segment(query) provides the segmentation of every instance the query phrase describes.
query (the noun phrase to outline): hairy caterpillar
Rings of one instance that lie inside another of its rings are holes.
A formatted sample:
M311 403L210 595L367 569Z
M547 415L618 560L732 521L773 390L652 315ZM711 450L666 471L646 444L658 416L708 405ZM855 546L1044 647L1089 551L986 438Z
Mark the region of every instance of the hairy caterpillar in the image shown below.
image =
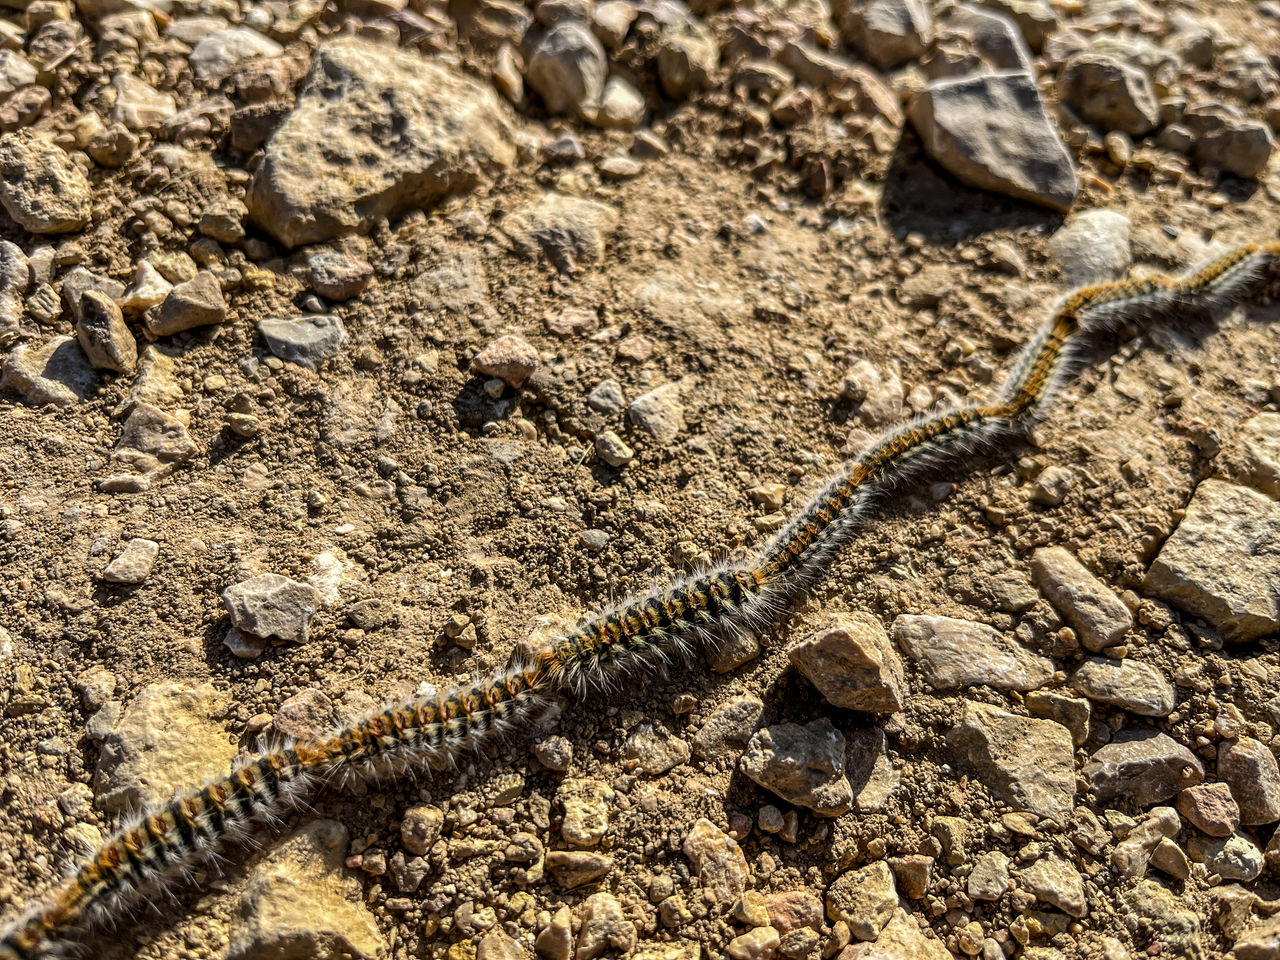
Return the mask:
M131 819L44 901L10 924L0 939L0 960L37 960L125 913L153 891L189 876L192 869L258 822L273 822L326 778L372 767L432 764L483 744L496 732L526 723L558 692L584 693L688 650L695 641L727 631L758 628L777 621L794 593L822 574L835 553L879 502L929 468L1017 433L1041 419L1078 358L1082 336L1127 320L1156 318L1185 309L1222 307L1244 296L1264 273L1280 269L1280 242L1241 246L1180 278L1161 276L1085 287L1068 295L1031 341L993 402L943 410L888 430L840 470L752 560L724 566L632 598L578 625L548 646L468 685L433 696L394 704L324 738L294 744L254 756L224 777Z

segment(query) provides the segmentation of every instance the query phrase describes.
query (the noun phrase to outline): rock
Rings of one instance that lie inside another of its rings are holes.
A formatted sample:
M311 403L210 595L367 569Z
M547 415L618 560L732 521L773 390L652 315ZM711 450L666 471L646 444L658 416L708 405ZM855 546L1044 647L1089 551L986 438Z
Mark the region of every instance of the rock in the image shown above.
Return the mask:
M846 775L854 794L854 807L861 812L882 810L900 786L901 774L894 767L887 754L887 740L883 729L876 727L853 730L847 739L846 760Z
M1045 111L1037 86L1028 75L1015 72L1002 72L933 81L912 102L907 113L928 154L955 177L970 186L1014 197L1061 211L1069 209L1078 191L1076 172L1069 153Z
M693 739L693 752L701 758L711 760L723 757L736 750L744 749L752 736L758 729L763 711L763 702L750 694L738 696L726 701L715 708Z
M1063 725L1071 732L1073 744L1078 747L1083 745L1087 738L1091 711L1091 706L1087 700L1070 697L1048 691L1032 691L1026 696L1025 701L1028 710L1033 716L1053 720Z
M932 47L922 66L930 79L964 76L976 73L1009 70L1032 74L1030 54L1011 21L1003 15L965 4L955 6L938 30Z
M321 252L307 258L311 288L318 294L332 301L343 302L361 293L368 287L373 275L373 268L369 263L337 252Z
M53 234L77 231L89 224L91 213L91 188L84 174L65 152L43 136L28 129L0 136L0 203L18 226L35 234Z
M893 871L897 884L908 899L922 899L927 893L931 881L934 858L921 854L910 854L900 857L890 858L888 862Z
M1162 952L1174 957L1197 958L1204 957L1199 920L1195 912L1184 907L1185 900L1172 894L1162 885L1154 881L1140 880L1134 887L1121 893L1119 897L1119 908L1151 925L1153 938L1157 938L1162 944Z
M43 344L20 343L13 347L0 372L0 389L12 390L20 394L27 403L36 406L51 405L61 407L73 405L84 399L97 378L81 349L72 337L58 336Z
M284 840L271 845L263 859L250 869L240 898L226 956L227 960L253 960L268 957L342 957L351 960L380 960L390 952L361 896L361 881L343 869L348 843L347 829L335 820L313 820L302 825Z
M719 56L715 39L705 26L693 20L682 20L664 29L660 35L656 57L659 80L664 94L675 101L684 100L693 92L707 85L712 74L716 68Z
M32 282L31 266L25 254L19 246L6 240L0 240L0 348L6 347L11 341L25 334L23 326L25 305L24 298Z
M210 271L199 271L193 278L174 286L160 305L147 312L145 319L148 330L155 336L167 336L197 327L224 323L227 318L227 307L218 281Z
M1237 832L1228 838L1211 838L1192 836L1188 842L1188 853L1193 860L1204 864L1210 874L1218 874L1223 880L1251 882L1260 875L1264 866L1264 855L1244 833Z
M1234 960L1280 960L1280 914L1264 918L1260 918L1246 928L1236 940L1230 956Z
M159 545L154 541L142 538L133 538L126 545L123 551L110 562L104 571L103 579L109 582L124 584L140 584L148 578L158 555Z
M867 614L855 613L845 616L831 617L813 633L789 647L787 653L791 663L813 683L830 704L842 708L881 713L893 713L902 709L906 691L902 663L878 619Z
M122 310L131 314L137 314L162 303L172 289L173 284L166 280L152 264L146 261L140 261L136 267L133 282L116 301Z
M567 842L579 847L593 847L598 845L609 829L609 809L615 792L606 784L598 780L569 778L561 782L556 798L563 808L562 835Z
M1114 847L1110 858L1113 866L1123 877L1140 877L1145 873L1150 859L1162 841L1176 837L1181 829L1181 824L1175 809L1168 807L1156 807L1141 819Z
M417 856L427 856L440 835L444 820L444 814L438 807L423 804L414 806L405 811L400 833L403 846L411 853Z
M533 44L524 79L542 99L548 111L554 115L578 115L599 104L604 89L608 66L606 55L600 42L585 24L569 21L554 25Z
M315 371L320 369L325 359L336 354L347 339L346 331L340 319L336 315L308 314L290 318L269 317L258 322L258 330L270 352L281 359Z
M112 123L109 127L95 135L86 146L86 151L99 166L110 169L117 169L125 166L138 148L140 143L139 137L120 123Z
M1219 468L1230 478L1242 484L1252 487L1276 500L1280 500L1280 413L1260 413L1243 424L1233 437L1219 464Z
M111 84L115 97L115 104L112 110L112 119L130 131L137 132L152 131L159 127L177 112L176 103L172 95L158 91L144 81L130 74L121 72L113 76Z
M1182 123L1190 132L1193 139L1192 157L1198 165L1213 168L1247 179L1257 178L1266 168L1276 145L1274 137L1264 122L1239 116L1234 108L1217 102L1210 102L1189 107L1183 114Z
M821 929L823 917L823 905L821 899L810 890L802 889L765 895L764 902L770 924L783 936L796 930L807 928L817 931Z
M320 593L314 586L276 574L266 573L227 587L221 596L235 628L258 637L267 638L274 637L296 643L307 642L310 621L320 607Z
M891 867L883 860L860 869L844 873L828 887L826 897L826 916L833 922L846 922L853 936L864 941L874 940L888 923L898 905L898 896Z
M243 633L234 627L230 627L223 639L222 643L233 656L242 659L256 659L266 650L267 642L261 638Z
M1271 587L1280 580L1280 553L1273 548L1280 538L1280 504L1255 490L1210 478L1198 484L1179 526L1169 537L1147 573L1146 584L1151 593L1205 619L1229 640L1248 641L1280 631L1280 597Z
M1020 876L1022 885L1037 898L1054 906L1073 917L1081 918L1087 915L1087 910L1083 881L1078 870L1068 862L1056 856L1050 855L1039 859L1029 866L1022 869Z
M192 685L178 682L161 682L142 687L125 708L119 720L102 742L93 783L99 804L109 813L120 813L170 799L177 789L201 783L214 776L225 774L237 750L217 722L228 707L228 699L209 684Z
M120 308L111 298L97 291L84 292L80 298L75 328L78 342L93 367L124 373L131 373L137 365L138 354L136 341L126 325Z
M1190 861L1185 852L1172 840L1168 838L1161 838L1152 852L1149 860L1150 865L1162 871L1179 880L1185 881L1190 878L1191 870Z
M87 291L97 291L114 300L123 294L125 288L119 282L97 275L82 267L75 267L61 279L61 296L68 310L74 318L78 317L81 307L81 300Z
M624 915L622 906L611 893L601 892L590 895L583 904L581 913L582 919L574 960L591 960L611 950L617 956L628 955L633 951L637 940L636 928Z
M191 439L184 423L148 402L137 402L125 423L113 457L118 460L132 463L145 473L164 465L181 465L190 461L199 452L195 442Z
M1034 580L1056 610L1076 632L1086 649L1096 652L1118 643L1133 626L1132 614L1118 596L1086 569L1072 554L1059 546L1036 549L1031 565Z
M519 944L500 929L495 929L484 936L476 946L475 960L526 960L526 951Z
M1034 503L1050 507L1060 505L1077 484L1076 474L1072 469L1058 465L1050 465L1041 472L1032 485L1029 499Z
M638 10L625 0L606 0L596 5L593 18L593 27L596 34L608 50L615 50L623 44L632 25L636 21Z
M1058 17L1049 0L976 0L978 5L996 11L1009 17L1018 27L1031 50L1037 54L1042 50L1046 36L1055 31L1058 25Z
M1081 666L1071 678L1071 687L1093 701L1113 705L1142 716L1164 717L1171 713L1175 704L1176 695L1172 683L1154 666L1129 659L1119 661L1093 658Z
M1100 804L1119 798L1130 801L1140 807L1147 807L1168 799L1187 787L1200 783L1204 777L1202 765L1192 752L1165 734L1154 730L1126 729L1114 735L1112 742L1100 747L1083 767L1082 774Z
M1133 136L1142 136L1156 129L1161 120L1156 97L1145 74L1134 67L1108 56L1092 52L1083 52L1071 57L1061 69L1057 83L1057 92L1062 101L1076 110L1085 121L1105 131L1117 131Z
M349 36L327 41L317 50L313 67L294 108L268 142L246 198L252 218L288 248L370 228L375 221L473 187L484 178L511 165L515 158L512 127L494 92L444 64ZM395 136L387 139L383 132L395 128Z
M281 56L283 49L278 43L247 27L237 26L215 31L197 42L188 58L193 71L200 80L208 82L220 81L238 68L244 61L258 57L273 58Z
M1219 748L1217 766L1219 779L1227 785L1239 809L1240 823L1247 826L1270 824L1280 820L1280 768L1270 748L1253 738L1243 737L1233 743L1226 743Z
M1127 276L1132 260L1130 237L1131 224L1128 218L1119 212L1103 209L1093 209L1080 212L1067 224L1055 232L1050 242L1050 249L1053 256L1061 265L1065 283L1071 287L1122 279Z
M779 932L770 925L756 927L732 939L725 950L731 960L770 960L775 954L781 944Z
M586 851L548 851L545 856L545 866L557 883L565 889L574 889L604 877L612 869L613 861L609 856Z
M540 364L535 348L519 335L504 335L486 345L471 361L471 371L484 376L499 378L514 389L519 389Z
M614 430L605 430L594 439L597 452L605 463L616 468L620 468L629 464L635 458L635 452Z
M704 895L709 896L714 909L721 914L725 913L748 887L750 874L746 860L738 843L705 818L698 818L683 843L683 850L702 886Z
M547 193L512 212L502 221L501 229L517 253L534 260L542 254L561 270L574 270L578 261L593 262L603 259L606 237L618 226L618 213L612 208L597 202L557 193Z
M869 943L858 943L845 947L837 956L837 960L955 960L953 956L939 940L929 938L912 915L899 906L893 912L888 924L884 926L877 938Z
M552 917L550 922L540 931L535 941L535 948L538 955L549 960L568 960L571 954L573 930L573 918L567 906L561 906Z
M1240 822L1240 810L1227 783L1216 782L1196 785L1183 790L1178 796L1176 809L1199 830L1212 837L1226 837L1234 833Z
M840 24L842 36L875 66L881 70L889 70L921 56L933 35L929 6L924 0L870 0L860 4L851 4Z
M547 769L556 772L562 772L568 769L573 759L573 745L563 736L552 736L532 746L531 751L539 762Z
M1010 880L1009 871L1010 857L999 851L989 851L981 856L975 863L967 881L967 891L970 899L994 902L999 900L1008 889Z
M1026 718L1010 714L988 705L970 702L965 705L960 723L948 733L948 743L964 764L971 768L996 798L1008 803L1016 809L1061 821L1069 816L1075 802L1074 746L1066 728L1052 721Z
M637 428L645 432L660 446L668 446L682 433L685 427L683 406L680 399L680 383L669 383L637 397L628 407L628 418Z
M643 95L630 84L619 77L609 77L602 94L599 109L592 114L592 122L603 129L634 130L643 122L646 110L646 105Z
M845 739L826 717L807 725L781 724L763 728L751 737L738 766L753 781L791 803L811 809L820 816L833 817L842 815L852 808L852 789L845 775Z
M544 316L544 324L549 332L558 337L566 339L594 332L600 326L597 312L591 309L568 307L561 310L548 311ZM594 409L607 414L615 413L622 408L620 385L615 380L607 379L600 383L588 398L588 402ZM597 394L602 405L597 406ZM615 397L617 402L613 403Z
M945 617L899 615L893 623L894 639L907 655L919 664L925 680L936 689L952 689L970 685L985 684L1001 689L1027 691L1046 685L1052 679L1055 669L1052 661L1037 655L985 624Z
M691 749L687 741L676 737L657 734L650 723L640 723L627 738L624 749L627 760L634 762L640 770L651 776L662 774L681 764L689 762Z

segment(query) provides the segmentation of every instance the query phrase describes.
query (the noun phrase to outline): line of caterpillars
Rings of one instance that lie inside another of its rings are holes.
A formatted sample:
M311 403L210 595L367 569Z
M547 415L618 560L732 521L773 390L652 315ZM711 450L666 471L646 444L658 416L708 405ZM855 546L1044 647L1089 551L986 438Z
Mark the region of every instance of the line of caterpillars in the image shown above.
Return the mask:
M0 960L36 960L118 918L155 891L186 877L223 845L240 837L256 822L272 823L302 800L315 785L338 774L374 766L433 765L531 719L557 692L580 694L684 650L698 639L737 629L758 629L775 622L794 593L821 573L832 555L876 500L917 476L920 470L1023 430L1042 416L1065 375L1081 332L1092 332L1127 319L1156 317L1188 308L1215 308L1244 296L1258 278L1280 267L1280 243L1244 245L1179 279L1162 276L1090 286L1068 295L1031 343L994 402L944 410L887 431L841 470L752 561L726 566L629 600L583 623L557 642L467 686L390 706L325 738L254 756L225 776L128 822L43 902L9 925L0 943Z

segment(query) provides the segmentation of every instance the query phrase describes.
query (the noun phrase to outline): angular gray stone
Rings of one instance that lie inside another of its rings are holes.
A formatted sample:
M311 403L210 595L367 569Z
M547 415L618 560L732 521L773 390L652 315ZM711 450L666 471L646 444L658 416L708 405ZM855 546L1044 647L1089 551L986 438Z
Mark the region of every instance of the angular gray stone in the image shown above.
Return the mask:
M1026 73L1003 71L931 82L912 102L907 114L931 158L967 185L1064 211L1070 208L1078 191L1075 167L1064 143L1046 112L1035 82Z
M492 89L475 82L456 69L414 54L350 37L329 40L317 50L312 71L292 112L268 142L246 198L252 218L288 248L368 228L373 222L404 209L425 206L445 196L466 190L515 161L515 150L509 114Z
M949 732L947 741L959 760L973 771L994 796L1016 808L1060 821L1069 816L1074 805L1075 786L1074 751L1069 730L1054 721L1028 718L1010 714L989 705L969 702L965 706L960 723Z
M333 315L302 315L291 318L267 318L258 322L258 330L271 353L284 360L317 372L328 357L335 355L348 338L340 318Z
M1010 858L1001 851L995 850L983 854L975 863L967 881L967 892L971 899L993 902L998 901L1008 889L1010 880L1009 871Z
M162 464L179 465L189 462L199 451L182 421L149 403L137 402L125 422L113 458L131 463L144 472L156 469Z
M1256 879L1261 873L1265 864L1263 854L1248 836L1238 832L1227 838L1191 837L1187 844L1187 852L1192 860L1205 864L1210 874L1217 874L1225 880L1249 882Z
M155 336L166 336L203 326L223 323L227 318L227 307L218 281L211 272L202 270L192 278L174 286L161 304L146 313L145 320L148 330Z
M98 291L85 291L80 298L75 327L78 342L92 365L97 368L130 374L135 368L138 360L137 343L124 320L122 312L114 300Z
M34 406L69 406L84 399L97 377L80 347L72 337L61 336L53 338L44 344L20 343L12 348L0 374L0 389L12 390L20 394L26 402Z
M311 273L310 283L313 290L320 295L332 301L342 302L352 298L365 290L372 279L373 271L371 264L338 252L320 252L308 258L307 265Z
M1219 749L1217 767L1219 779L1228 785L1240 811L1240 823L1247 826L1270 824L1280 821L1280 766L1270 748L1256 739L1243 737L1235 742L1222 745Z
M847 10L840 22L841 34L864 56L880 70L889 70L918 57L923 53L933 36L929 4L922 0L864 0L864 2L846 4Z
M1274 587L1280 580L1280 552L1275 545L1280 542L1280 504L1255 490L1212 478L1198 484L1179 526L1167 540L1147 573L1146 588L1153 594L1203 618L1231 641L1248 641L1280 631L1280 594Z
M1234 107L1215 102L1191 106L1184 112L1182 123L1191 133L1193 140L1192 157L1198 165L1212 167L1246 179L1256 178L1265 170L1276 147L1275 138L1264 122L1240 116Z
M1056 610L1076 632L1086 649L1096 652L1118 643L1133 626L1133 615L1116 594L1082 565L1072 554L1060 547L1040 548L1034 553L1031 566L1034 580Z
M177 112L176 104L172 95L158 91L144 81L128 73L120 72L113 77L111 85L115 96L115 103L112 112L113 119L129 130L136 132L154 130Z
M18 226L37 234L51 234L77 231L88 225L91 215L91 187L80 169L63 150L46 138L28 129L0 136L0 203Z
M1200 760L1189 750L1165 734L1154 730L1126 729L1116 734L1111 742L1098 749L1084 765L1082 775L1100 804L1119 798L1130 801L1140 807L1147 807L1171 798L1180 791L1203 781L1204 773Z
M741 771L756 783L791 803L811 809L820 816L835 817L850 811L853 800L852 789L845 775L845 739L826 717L806 725L780 724L764 728L753 735L739 762Z
M1175 704L1176 696L1173 684L1153 665L1128 659L1116 660L1093 658L1081 666L1071 678L1071 687L1092 701L1110 704L1143 716L1164 717L1171 713Z
M1019 29L1031 50L1037 54L1041 51L1045 38L1057 28L1058 22L1057 14L1049 0L975 0L979 6L985 7L1009 17Z
M606 55L600 42L586 25L578 22L567 21L555 25L534 42L525 75L526 82L540 95L550 114L580 114L589 106L599 105L609 67Z
M20 247L6 240L0 240L0 348L6 347L10 342L33 331L29 328L24 330L25 296L32 283L30 262Z
M1087 908L1083 880L1079 872L1073 865L1057 856L1050 855L1041 858L1020 871L1021 884L1038 899L1058 908L1072 917L1081 918L1087 915Z
M683 431L685 424L680 396L680 384L670 383L639 396L629 405L628 416L632 423L651 437L660 446L670 445Z
M133 538L126 545L123 551L110 562L104 571L103 578L110 582L124 584L139 584L145 581L150 574L158 554L159 546L155 541L143 538Z
M724 702L712 712L694 738L693 750L696 755L704 759L717 759L737 750L742 750L759 727L763 709L763 702L753 695L741 695Z
M1116 131L1133 136L1143 136L1159 126L1160 116L1158 103L1147 76L1139 70L1109 56L1086 51L1073 57L1062 67L1057 84L1057 91L1060 98L1079 113L1084 120L1105 132Z
M901 660L878 619L862 612L828 618L816 631L788 648L787 653L792 664L810 680L828 702L837 707L879 713L893 713L902 709L906 692Z
M930 52L921 63L930 80L1000 70L1011 70L1030 74L1032 70L1030 52L1011 21L1000 13L988 11L966 4L960 4L952 8L945 21L939 25Z
M235 628L261 638L277 637L284 640L299 643L307 641L310 621L320 607L321 599L318 590L309 583L302 583L280 575L267 573L228 587L222 592L222 599Z
M937 689L952 689L969 685L986 684L1000 689L1030 691L1049 683L1056 671L1052 661L1031 652L1012 639L985 624L945 617L900 615L893 622L894 639L907 655L918 663L927 682Z
M533 259L544 256L561 270L573 270L578 261L593 262L603 258L606 238L618 225L619 216L615 209L598 202L552 192L545 194L511 212L503 221L500 228L518 254Z

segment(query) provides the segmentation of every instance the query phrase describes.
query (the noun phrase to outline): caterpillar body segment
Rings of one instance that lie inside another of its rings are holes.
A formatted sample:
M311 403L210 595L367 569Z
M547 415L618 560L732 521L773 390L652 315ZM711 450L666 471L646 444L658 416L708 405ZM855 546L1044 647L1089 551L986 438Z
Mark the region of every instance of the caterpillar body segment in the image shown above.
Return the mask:
M1187 309L1215 309L1239 301L1264 278L1280 276L1280 242L1244 245L1175 279L1161 275L1084 287L1066 296L1032 339L993 401L942 410L888 430L839 470L754 559L721 566L626 600L585 621L538 652L464 686L390 705L329 735L260 752L235 767L230 774L129 820L44 901L10 924L0 935L0 960L42 960L61 955L66 944L118 919L150 894L186 877L257 823L270 823L300 803L313 787L336 776L435 764L482 745L496 734L528 723L556 693L587 694L688 652L695 642L777 623L794 594L822 574L872 510L929 469L1006 440L1042 418L1077 361L1082 336L1133 320L1160 319Z

